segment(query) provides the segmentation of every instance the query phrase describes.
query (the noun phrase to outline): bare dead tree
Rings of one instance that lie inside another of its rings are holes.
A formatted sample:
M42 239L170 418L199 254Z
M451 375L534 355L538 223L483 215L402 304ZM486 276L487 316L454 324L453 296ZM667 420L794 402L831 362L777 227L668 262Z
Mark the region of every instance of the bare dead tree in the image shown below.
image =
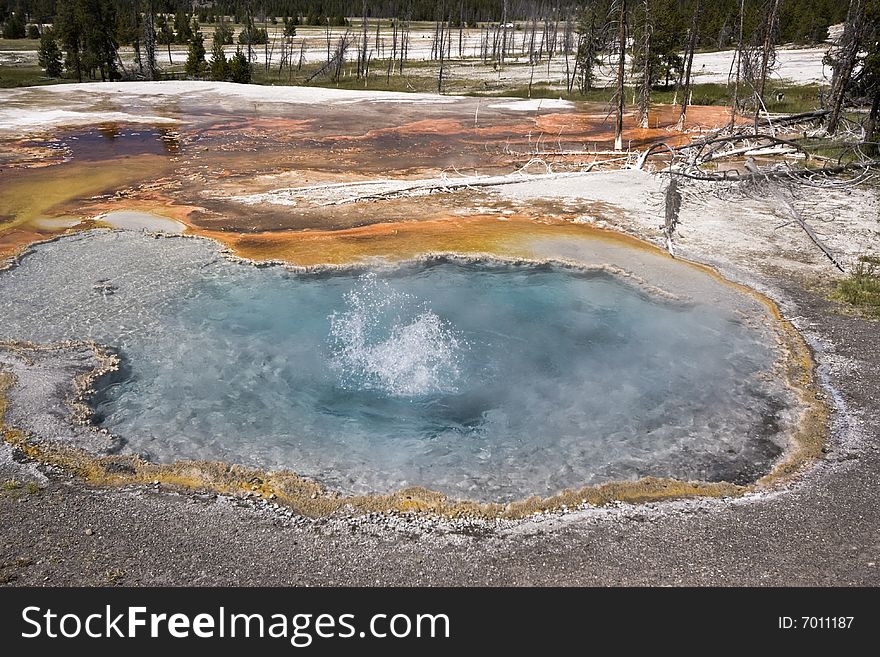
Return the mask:
M831 54L833 65L832 86L829 103L830 111L826 127L827 134L832 135L837 131L840 121L845 98L852 75L857 63L865 31L865 0L850 0L847 17L843 34L838 45Z
M652 85L651 60L651 50L653 29L650 12L650 0L643 0L643 16L641 42L641 48L639 53L641 73L641 77L638 94L638 108L639 116L638 123L641 128L648 128Z
M271 65L271 54L274 50L275 40L273 35L271 50L270 50L269 27L268 16L266 12L265 5L261 8L265 36L264 43L264 60L265 70L268 75Z
M384 45L384 41L380 40L380 29L381 21L378 17L376 23L375 46L375 52L377 57L383 56L385 51Z
M681 107L678 121L676 126L678 130L683 130L686 119L687 109L690 103L691 90L692 84L692 68L694 55L698 40L698 33L699 19L701 8L701 0L695 0L691 25L689 30L688 41L684 58L685 62L681 79L683 86L682 90Z
M745 0L740 0L738 22L738 33L737 46L734 59L736 69L733 88L733 94L731 108L730 126L732 130L736 122L736 118L738 113L739 99L739 90L742 71L742 63L744 28L744 10Z
M360 48L358 53L357 66L357 78L361 79L362 76L366 77L365 71L366 67L368 40L367 1L363 0L362 5L362 30Z
M325 31L326 51L327 53L326 60L328 64L331 62L331 47L332 29L330 23L330 18L328 17L325 23Z
M501 32L500 62L503 65L505 61L505 57L507 53L507 30L508 22L507 24L508 12L508 0L504 0L503 3L502 15Z
M616 120L614 146L614 150L618 151L622 150L622 143L623 121L625 106L625 92L624 88L625 76L625 61L627 34L627 4L626 0L618 0L619 5L618 46L619 51L618 58L616 89Z
M401 75L404 70L404 66L408 56L409 43L410 37L411 6L408 6L406 12L403 24L402 23L400 38L401 38L400 47L400 54L398 71Z
M463 0L461 0L459 6L459 23L458 46L458 56L460 60L463 56L463 41L464 17Z
M763 26L763 36L761 54L761 62L756 93L756 105L754 118L755 130L758 131L758 121L760 112L764 105L764 97L771 64L775 59L775 42L778 29L778 19L781 0L769 0L769 5L765 14L765 20Z
M567 92L571 95L575 78L570 68L570 53L572 49L573 20L572 19L571 10L567 8L565 18L565 26L563 40L563 55L565 60L566 78L566 84Z
M386 76L386 84L389 84L391 75L397 55L398 39L398 29L399 19L396 15L392 20L392 46L391 55L388 60Z
M444 15L445 6L441 5L439 10L440 12L439 19L437 22L437 46L439 58L439 63L437 83L437 93L442 95L444 67L446 56L448 35L449 31Z

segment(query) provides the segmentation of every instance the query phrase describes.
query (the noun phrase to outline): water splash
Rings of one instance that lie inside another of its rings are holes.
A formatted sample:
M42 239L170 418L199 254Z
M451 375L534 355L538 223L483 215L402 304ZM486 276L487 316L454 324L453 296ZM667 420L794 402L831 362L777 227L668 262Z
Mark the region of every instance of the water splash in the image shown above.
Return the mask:
M371 272L360 277L358 287L345 295L347 310L330 315L331 366L338 374L343 388L379 390L393 396L414 396L456 392L460 371L458 360L459 354L465 343L447 323L425 305L410 295L398 291Z

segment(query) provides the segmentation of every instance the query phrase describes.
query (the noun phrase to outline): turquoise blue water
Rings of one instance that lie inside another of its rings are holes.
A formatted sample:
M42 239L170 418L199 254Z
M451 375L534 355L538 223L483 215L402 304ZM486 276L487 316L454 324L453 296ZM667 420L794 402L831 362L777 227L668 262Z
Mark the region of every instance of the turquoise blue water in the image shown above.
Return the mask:
M101 233L40 246L16 268L0 275L0 339L89 338L116 348L124 360L123 374L100 394L95 407L100 424L127 441L126 449L159 461L199 458L290 469L347 492L387 491L418 484L456 496L495 501L556 492L566 487L650 475L746 481L766 471L780 452L779 417L785 405L768 373L775 355L765 333L745 324L733 312L700 303L682 304L658 299L608 273L587 273L560 268L442 261L365 272L296 274L277 267L259 268L228 262L202 241Z

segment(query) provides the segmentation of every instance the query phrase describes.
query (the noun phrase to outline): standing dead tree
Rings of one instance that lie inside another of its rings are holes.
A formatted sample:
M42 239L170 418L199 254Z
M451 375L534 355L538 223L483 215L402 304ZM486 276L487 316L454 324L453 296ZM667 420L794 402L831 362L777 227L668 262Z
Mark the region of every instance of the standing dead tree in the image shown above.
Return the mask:
M401 27L400 32L399 59L398 62L398 73L403 74L405 62L407 61L410 39L410 25L412 12L411 5L408 5Z
M744 43L739 49L739 79L751 89L751 98L745 109L751 104L755 132L758 132L761 114L768 115L764 101L768 79L775 65L776 58L775 45L778 37L780 0L764 0L763 9L763 19L752 35L749 43Z
M618 23L618 57L616 87L616 122L615 129L614 150L618 151L622 150L622 142L623 122L625 107L625 71L627 36L627 0L617 0L619 5Z
M638 39L634 39L634 51L633 65L634 69L639 69L640 79L637 93L638 125L642 128L649 128L649 114L653 79L652 70L652 41L653 27L651 23L650 0L643 0L641 9L642 14L639 28L641 32Z
M756 106L754 118L755 131L758 132L758 121L760 109L764 107L764 97L766 89L766 84L772 59L775 63L775 43L778 30L778 19L781 0L769 0L769 7L765 14L765 20L763 24L763 36L761 52L761 64L756 92Z
M390 84L390 78L397 58L399 19L395 11L395 17L391 20L392 36L391 56L388 58L386 76L386 84Z
M687 110L691 100L692 74L692 68L694 55L698 41L698 36L699 20L701 8L701 0L695 0L693 9L691 25L689 29L688 40L684 57L684 65L682 70L681 81L682 86L681 107L676 128L682 131L686 120Z
M833 67L832 84L829 102L830 110L826 127L827 134L832 135L837 131L841 118L844 102L851 79L858 60L864 37L866 0L850 0L844 31L839 43L829 55Z
M439 11L439 19L437 22L437 27L436 44L439 61L437 84L437 93L441 94L443 90L443 81L444 69L447 53L449 34L450 31L444 15L445 6L441 5Z
M368 37L367 2L363 0L362 5L362 31L360 45L358 52L357 67L357 78L361 79L362 75L365 79L367 75L367 59Z
M732 76L734 78L733 87L733 92L731 105L730 128L732 130L735 124L739 108L739 91L742 72L742 64L744 25L745 0L740 0L739 6L737 47L735 53L734 60L731 65L731 70L728 77L729 83ZM735 65L735 76L733 71Z

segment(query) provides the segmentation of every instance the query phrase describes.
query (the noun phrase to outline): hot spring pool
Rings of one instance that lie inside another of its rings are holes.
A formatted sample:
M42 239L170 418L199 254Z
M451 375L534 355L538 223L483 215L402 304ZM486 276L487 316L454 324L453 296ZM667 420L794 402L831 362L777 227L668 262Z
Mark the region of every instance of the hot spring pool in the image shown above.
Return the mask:
M710 302L670 300L608 271L442 259L356 271L296 273L281 267L255 267L228 261L206 240L148 238L141 235L100 231L38 245L14 268L0 274L0 340L90 339L114 348L123 359L124 369L94 400L97 422L126 441L124 449L163 463L181 459L214 459L266 468L287 468L346 493L389 492L412 484L481 501L505 501L533 494L548 495L569 487L651 475L687 479L749 481L768 471L786 443L780 424L790 402L772 370L778 354L771 332L731 309Z

